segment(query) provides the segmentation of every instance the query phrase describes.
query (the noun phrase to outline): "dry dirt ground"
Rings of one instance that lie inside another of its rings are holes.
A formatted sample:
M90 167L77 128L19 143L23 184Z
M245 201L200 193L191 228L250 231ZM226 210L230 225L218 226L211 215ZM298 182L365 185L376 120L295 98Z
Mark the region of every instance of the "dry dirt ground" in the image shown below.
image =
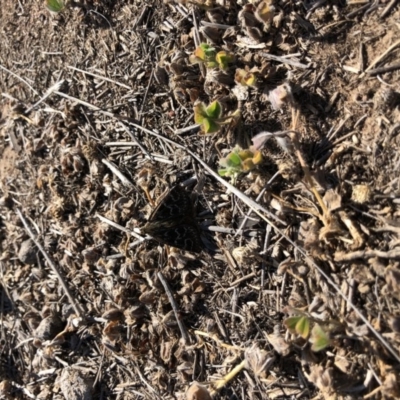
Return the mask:
M360 399L400 399L400 151L399 75L400 41L400 2L379 0L277 0L263 4L266 24L256 18L263 5L227 0L190 2L122 0L84 1L54 15L47 10L42 0L2 0L0 10L0 287L1 293L0 398L8 399L210 399ZM247 148L252 138L262 131L285 132L286 151L271 137L262 147L262 160L251 172L218 181L219 161L237 145ZM226 117L239 110L241 118L227 118L219 133L204 136L194 124L193 107L201 101L207 104L219 99ZM188 62L190 56L201 41L233 54L235 58L226 71ZM237 68L252 70L257 79L255 87L245 88L235 85L234 76ZM145 231L158 239L140 241ZM223 182L233 182L239 194Z

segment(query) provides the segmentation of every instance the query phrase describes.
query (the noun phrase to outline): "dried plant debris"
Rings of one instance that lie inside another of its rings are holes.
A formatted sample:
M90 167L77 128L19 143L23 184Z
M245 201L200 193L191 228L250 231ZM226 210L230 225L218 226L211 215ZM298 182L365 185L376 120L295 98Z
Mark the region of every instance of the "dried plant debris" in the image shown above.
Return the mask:
M174 0L158 1L23 1L3 0L0 16L0 190L0 259L1 329L0 397L7 399L244 399L399 399L400 327L400 234L399 167L400 163L399 8L395 1Z

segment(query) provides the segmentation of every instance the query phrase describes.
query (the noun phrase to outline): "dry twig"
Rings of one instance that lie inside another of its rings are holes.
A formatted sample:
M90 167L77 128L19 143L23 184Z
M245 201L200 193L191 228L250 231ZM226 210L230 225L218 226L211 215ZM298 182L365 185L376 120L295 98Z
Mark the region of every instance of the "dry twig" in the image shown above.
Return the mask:
M70 291L68 287L66 282L56 266L50 257L39 242L37 240L35 236L29 227L24 217L19 209L17 209L17 214L24 226L26 231L39 250L45 258L53 272L54 272L63 288L63 289L76 313L79 317L84 318L85 314L81 308L75 300L75 298Z

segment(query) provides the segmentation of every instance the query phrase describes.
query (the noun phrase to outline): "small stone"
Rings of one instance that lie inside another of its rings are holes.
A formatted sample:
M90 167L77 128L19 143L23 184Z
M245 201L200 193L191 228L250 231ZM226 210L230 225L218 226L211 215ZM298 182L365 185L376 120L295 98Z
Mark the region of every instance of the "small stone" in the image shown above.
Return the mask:
M34 243L31 239L28 239L21 243L21 246L18 255L19 260L23 263L26 264L32 265L37 264L37 254L38 252Z
M92 400L93 377L84 375L81 371L74 370L69 368L65 368L57 380L64 398L70 400Z
M34 333L36 337L41 340L50 340L54 338L58 333L62 331L63 327L63 324L60 318L56 315L50 315L42 320L37 328L36 328Z

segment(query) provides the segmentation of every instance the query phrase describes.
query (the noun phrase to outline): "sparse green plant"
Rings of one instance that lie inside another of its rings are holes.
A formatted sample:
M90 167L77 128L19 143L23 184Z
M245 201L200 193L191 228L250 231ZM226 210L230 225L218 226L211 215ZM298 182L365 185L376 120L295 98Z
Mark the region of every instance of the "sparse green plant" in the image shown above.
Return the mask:
M284 324L291 333L299 336L311 343L311 350L315 352L321 351L332 344L329 332L335 328L338 324L330 323L322 324L310 316L297 310L300 314L287 318L284 322Z
M331 344L331 340L329 336L328 331L325 329L320 325L316 323L313 327L311 333L309 340L311 344L312 342L311 350L317 352L322 350L329 346Z
M68 5L70 1L71 0L46 0L46 6L49 11L56 13L58 13L64 10Z
M240 84L244 86L250 87L254 87L256 84L256 78L255 74L251 72L244 69L236 69L235 77L235 81Z
M199 47L196 48L193 54L189 57L189 61L193 64L204 64L206 68L220 68L222 71L228 68L229 63L232 63L234 59L232 54L226 51L221 51L217 52L215 48L206 43L201 43Z
M238 146L236 146L228 155L220 160L219 164L221 168L217 169L220 176L229 177L236 181L240 174L246 173L254 169L258 165L262 162L262 156L261 151L255 149L251 147L247 149L243 149Z
M213 101L210 105L206 106L203 102L196 104L194 108L194 118L196 123L201 125L201 129L204 134L210 134L218 132L220 130L222 121L221 120L222 112L223 112L221 104L217 101Z
M235 124L240 119L241 115L240 110L238 109L231 113L223 117L223 109L221 104L219 101L215 100L207 106L205 103L201 102L197 103L194 107L194 118L196 123L201 125L201 133L206 135L216 133L221 129L223 125L231 124Z

